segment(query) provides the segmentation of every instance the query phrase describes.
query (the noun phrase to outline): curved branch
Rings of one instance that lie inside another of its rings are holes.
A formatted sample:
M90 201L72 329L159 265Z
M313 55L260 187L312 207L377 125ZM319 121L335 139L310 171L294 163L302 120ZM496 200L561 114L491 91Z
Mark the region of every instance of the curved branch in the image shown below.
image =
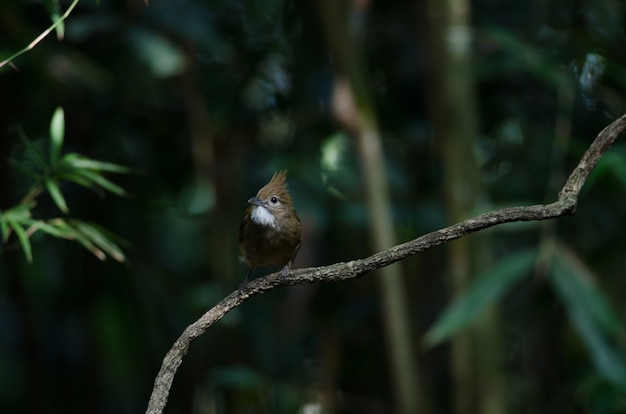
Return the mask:
M166 355L155 381L146 414L161 414L165 408L174 376L192 341L202 334L228 312L249 298L281 286L310 283L336 281L354 278L376 269L386 266L427 249L484 229L497 225L510 222L544 220L574 214L579 194L585 181L600 159L618 137L626 131L626 113L601 131L585 153L559 193L558 200L550 204L506 208L485 213L445 228L435 231L366 258L319 267L293 270L283 280L276 273L251 281L241 296L236 290L186 328Z

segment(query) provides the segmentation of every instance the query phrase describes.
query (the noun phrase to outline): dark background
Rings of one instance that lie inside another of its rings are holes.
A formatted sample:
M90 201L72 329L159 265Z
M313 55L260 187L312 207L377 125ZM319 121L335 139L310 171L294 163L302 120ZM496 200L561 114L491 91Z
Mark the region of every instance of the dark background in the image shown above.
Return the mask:
M371 254L361 160L350 138L331 113L331 94L337 69L316 2L266 1L154 0L147 6L138 0L82 0L67 20L65 38L60 42L53 32L32 50L0 69L0 211L15 205L29 188L8 162L24 157L17 131L19 125L33 142L45 140L53 111L62 105L66 120L65 150L133 167L134 173L108 177L131 193L128 197L103 196L71 184L62 185L72 216L99 223L125 240L126 263L98 260L78 244L39 234L32 236L34 263L28 264L12 238L0 253L0 413L135 413L144 411L161 359L185 327L239 286L247 270L238 260L237 231L247 200L279 169L289 169L288 184L303 225L303 245L295 267L320 266ZM626 111L626 10L619 0L569 1L469 1L473 59L468 74L475 92L470 99L477 131L470 138L483 196L480 205L465 216L505 205L526 205L553 201L570 170L599 131ZM397 412L376 275L367 275L357 280L278 289L245 302L194 342L175 379L166 413L384 413ZM451 166L443 156L431 104L438 96L431 83L432 54L427 1L346 2L344 22L358 27L360 53L382 139L395 231L402 242L452 223L444 179ZM505 383L499 394L507 413L626 413L626 394L597 363L604 351L595 349L571 320L571 311L538 268L502 294L498 303L497 371ZM576 217L556 221L550 237L564 245L600 293L599 302L617 315L618 334L600 334L616 352L608 364L623 364L626 275L626 146L618 140L584 188ZM453 402L463 383L453 379L450 344L428 349L420 340L452 299L448 270L454 252L440 246L401 262L419 376L432 414L458 412ZM13 1L0 4L0 56L4 58L22 48L50 25L50 13L42 1ZM530 224L491 231L485 243L492 256L488 269L516 250L540 246L543 226ZM44 218L62 215L44 193L33 215ZM566 141L557 141L558 121L570 125ZM480 396L465 412L489 412ZM339 165L327 162L331 156L340 156ZM326 411L305 411L318 404ZM259 269L255 278L273 269Z

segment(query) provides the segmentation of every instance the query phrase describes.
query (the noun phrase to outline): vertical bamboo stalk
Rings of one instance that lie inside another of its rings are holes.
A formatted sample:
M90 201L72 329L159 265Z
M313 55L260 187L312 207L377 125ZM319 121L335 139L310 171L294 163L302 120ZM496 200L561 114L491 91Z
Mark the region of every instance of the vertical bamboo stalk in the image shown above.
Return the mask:
M472 35L470 25L470 3L466 0L429 0L426 6L421 9L422 23L426 30L423 34L424 46L428 53L426 86L431 120L436 137L440 145L445 172L444 187L446 205L450 223L465 219L479 208L483 198L483 192L473 151L474 140L477 135L478 107L471 74L472 66ZM500 333L496 312L492 309L478 321L476 326L457 335L452 342L451 368L454 381L454 410L458 413L501 413L505 411L500 353ZM487 266L491 260L486 236L482 235L455 241L448 246L448 271L451 297L457 297L464 294L470 282L471 276Z
M391 209L384 158L376 115L362 63L359 58L360 45L353 41L346 19L348 10L344 8L347 3L334 0L318 0L318 5L329 47L340 73L336 78L334 102L335 116L352 135L361 160L366 192L370 237L373 251L385 250L397 243ZM392 265L379 270L380 293L390 361L392 369L396 408L399 414L413 414L426 405L419 391L420 385L417 372L417 363L413 350L403 276L400 265ZM362 11L352 10L354 14Z

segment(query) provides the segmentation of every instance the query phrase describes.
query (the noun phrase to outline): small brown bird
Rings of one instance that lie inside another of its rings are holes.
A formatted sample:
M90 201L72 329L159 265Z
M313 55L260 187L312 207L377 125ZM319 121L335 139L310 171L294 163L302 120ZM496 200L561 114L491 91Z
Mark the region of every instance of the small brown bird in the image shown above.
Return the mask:
M240 293L245 289L250 275L255 268L260 266L273 265L283 266L279 276L284 277L290 268L297 254L301 244L301 226L286 184L286 171L275 172L271 180L259 190L256 196L249 199L249 204L239 228L239 244L241 255L241 260L250 267L245 279L239 289Z

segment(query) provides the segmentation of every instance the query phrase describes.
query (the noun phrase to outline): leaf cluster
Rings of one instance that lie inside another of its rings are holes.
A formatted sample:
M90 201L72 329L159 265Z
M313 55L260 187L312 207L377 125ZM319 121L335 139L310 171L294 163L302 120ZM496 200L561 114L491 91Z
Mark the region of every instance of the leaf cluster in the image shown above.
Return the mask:
M65 130L64 110L58 107L54 113L50 122L49 141L49 151L47 156L20 131L20 137L26 148L27 155L32 164L11 160L14 167L33 180L34 183L26 195L17 205L0 212L0 229L4 246L8 243L14 233L28 262L33 262L31 238L37 231L59 238L75 241L83 246L102 261L108 256L120 262L125 260L124 253L115 241L116 237L101 226L77 219L61 217L42 219L32 217L37 197L44 192L48 193L60 211L67 215L70 211L65 197L61 189L61 182L71 182L101 193L106 191L122 196L127 194L125 190L105 177L103 173L130 173L128 167L89 158L77 153L62 153Z

